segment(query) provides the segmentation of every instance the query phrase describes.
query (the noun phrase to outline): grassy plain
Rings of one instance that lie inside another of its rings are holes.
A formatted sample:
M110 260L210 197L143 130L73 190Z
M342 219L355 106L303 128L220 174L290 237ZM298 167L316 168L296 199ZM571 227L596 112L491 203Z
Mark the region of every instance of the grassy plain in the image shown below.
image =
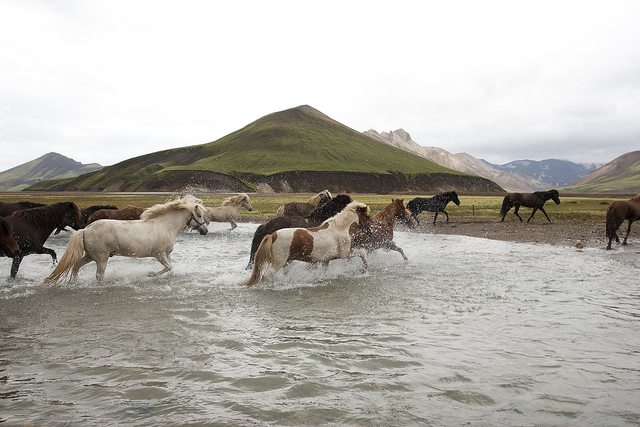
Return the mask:
M74 192L66 193L28 192L26 193L0 193L0 201L11 202L26 200L43 203L55 203L63 201L73 201L82 208L99 204L110 204L122 207L129 205L148 207L158 203L164 203L180 196L179 194L161 193L96 193ZM604 221L607 206L612 202L620 199L604 195L588 197L561 196L561 205L556 205L550 201L545 204L545 209L552 221ZM460 207L450 203L446 209L451 218L480 217L491 217L498 218L503 196L463 196L459 196L461 203ZM240 216L246 220L254 218L258 221L263 217L274 216L278 207L287 202L294 201L306 202L313 194L250 194L250 199L254 212L241 211ZM374 214L390 203L392 198L403 198L406 203L417 196L428 197L433 195L402 195L354 194L353 198L369 205ZM213 193L195 194L208 206L219 206L228 195ZM525 219L530 215L531 209L522 207L521 214ZM513 209L508 215L513 215Z

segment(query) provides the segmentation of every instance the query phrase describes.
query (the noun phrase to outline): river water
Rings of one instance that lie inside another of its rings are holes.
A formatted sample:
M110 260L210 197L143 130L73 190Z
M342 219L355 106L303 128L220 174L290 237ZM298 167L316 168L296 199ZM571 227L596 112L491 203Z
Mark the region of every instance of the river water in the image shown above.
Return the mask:
M611 251L504 242L464 237L397 232L396 240L410 259L405 263L397 252L376 251L369 256L370 272L361 275L361 260L333 261L327 270L295 262L269 282L248 289L237 286L249 276L244 269L255 224L241 224L232 232L227 224L212 224L208 236L187 233L178 237L173 256L174 272L154 279L146 274L163 268L154 259L111 258L103 285L95 281L95 263L84 268L76 285L43 289L39 284L52 269L49 256L31 255L24 260L16 281L8 280L10 260L0 258L0 424L154 425L197 424L234 425L575 425L640 425L640 251L632 246ZM52 236L47 244L62 255L69 235Z

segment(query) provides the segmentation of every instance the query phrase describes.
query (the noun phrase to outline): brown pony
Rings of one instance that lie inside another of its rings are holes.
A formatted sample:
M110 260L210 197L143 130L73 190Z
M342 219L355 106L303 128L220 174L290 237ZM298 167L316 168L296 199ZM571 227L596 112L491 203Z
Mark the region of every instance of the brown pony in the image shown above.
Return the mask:
M18 245L14 239L12 233L13 230L11 224L3 218L0 218L0 256L14 257L16 253L19 249Z
M307 202L290 202L280 206L276 213L276 217L289 216L307 216L312 210L321 206L325 203L332 199L332 195L327 189L310 198Z
M627 231L622 243L623 245L627 245L627 238L630 232L632 223L640 218L640 194L627 201L615 201L609 205L606 214L606 231L607 245L606 249L611 249L611 244L613 237L618 243L620 242L617 231L624 221L624 220L628 220L628 226Z
M26 201L21 201L19 202L0 202L0 217L8 216L12 214L13 212L21 210L30 209L36 207L41 207L45 204Z
M146 210L145 208L129 205L124 208L120 209L101 209L90 215L87 221L87 225L100 219L134 220L139 220L142 213Z
M411 217L411 212L407 210L404 204L404 199L392 199L392 202L381 210L371 218L369 223L371 233L368 233L360 227L354 234L353 239L353 246L371 251L378 249L394 250L400 253L406 262L408 259L402 249L393 242L395 221L400 220L408 225Z
M515 206L514 213L523 223L522 219L518 214L519 209L521 206L533 208L532 214L527 221L528 222L532 219L537 210L539 210L544 213L549 223L552 223L543 207L543 206L547 200L552 199L556 204L560 204L559 193L557 190L553 189L548 191L542 191L531 193L515 193L509 194L504 198L500 214L502 215L501 223L503 222L508 211Z

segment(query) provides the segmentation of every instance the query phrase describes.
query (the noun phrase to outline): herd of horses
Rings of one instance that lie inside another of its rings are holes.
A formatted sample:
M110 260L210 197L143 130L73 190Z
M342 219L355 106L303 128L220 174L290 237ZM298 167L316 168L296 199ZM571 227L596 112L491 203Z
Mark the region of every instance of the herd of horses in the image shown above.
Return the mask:
M108 259L116 255L130 257L154 257L165 267L154 276L172 270L170 256L177 236L189 228L205 235L210 222L230 222L232 231L237 225L235 221L241 209L253 211L246 193L226 198L220 207L205 207L201 200L191 195L146 209L130 205L122 209L109 205L97 205L82 209L72 202L63 202L47 205L30 202L0 203L0 256L12 257L10 277L15 278L23 258L31 254L49 254L55 267L43 283L51 286L63 280L74 281L80 268L93 261L97 264L96 279L100 281L104 279ZM419 225L418 215L425 211L434 213L433 226L440 212L450 219L445 209L450 202L460 205L458 195L452 191L429 198L416 197L405 205L403 199L396 199L371 217L369 207L344 193L333 197L326 189L304 203L289 203L278 209L277 216L258 226L253 236L247 268L253 270L244 285L251 286L274 274L289 262L295 260L326 265L333 259L361 257L364 272L367 268L366 253L377 249L396 250L406 262L407 256L393 241L396 220L410 226L414 220ZM607 208L606 219L607 250L611 248L612 239L620 242L616 232L624 221L629 223L622 244L626 245L632 223L640 218L640 194L627 201L615 201ZM528 193L512 193L504 197L500 214L502 223L510 209L523 222L518 212L520 207L533 208L529 222L538 209L551 221L543 207L548 199L560 204L558 190ZM58 233L68 227L75 230L59 263L55 251L43 245L52 233Z

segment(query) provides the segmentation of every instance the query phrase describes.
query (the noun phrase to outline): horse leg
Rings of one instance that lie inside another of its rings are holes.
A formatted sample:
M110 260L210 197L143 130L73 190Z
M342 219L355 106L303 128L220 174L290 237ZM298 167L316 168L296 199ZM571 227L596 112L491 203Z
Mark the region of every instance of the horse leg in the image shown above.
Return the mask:
M633 222L632 220L628 220L628 226L627 231L623 240L622 245L627 245L627 239L630 232L631 226Z
M14 279L16 276L23 258L24 257L20 254L16 254L13 258L10 274L10 278Z
M446 223L449 223L449 218L448 214L445 210L441 211L446 215Z
M353 250L353 249L350 251L349 258L358 256L362 259L363 263L363 268L362 272L363 274L367 272L368 267L368 263L366 259L366 255L364 251L360 250Z
M436 226L436 221L438 214L438 213L436 210L433 221L433 226Z
M404 261L408 261L408 259L402 249L403 248L398 247L393 241L389 243L388 247L391 251L392 250L399 252L402 256L404 260Z
M170 254L168 253L163 252L155 256L155 257L165 268L159 272L155 273L150 273L149 275L150 277L154 277L159 276L167 272L172 270L172 268L170 260Z
M523 220L518 213L519 211L520 205L516 205L514 210L514 214L519 218L522 223L523 221Z
M411 218L412 216L415 220L418 226L420 225L418 218L418 215L414 213L412 213Z
M234 230L237 226L236 222L232 219L229 220L231 221L229 221L231 225L231 230Z
M49 248L43 247L35 253L42 254L48 254L51 256L53 265L56 266L57 262L57 255L55 251Z
M540 207L539 210L544 214L547 219L550 224L551 222L551 221L549 217L543 207ZM535 208L534 211L535 213ZM533 213L532 216L533 218Z

